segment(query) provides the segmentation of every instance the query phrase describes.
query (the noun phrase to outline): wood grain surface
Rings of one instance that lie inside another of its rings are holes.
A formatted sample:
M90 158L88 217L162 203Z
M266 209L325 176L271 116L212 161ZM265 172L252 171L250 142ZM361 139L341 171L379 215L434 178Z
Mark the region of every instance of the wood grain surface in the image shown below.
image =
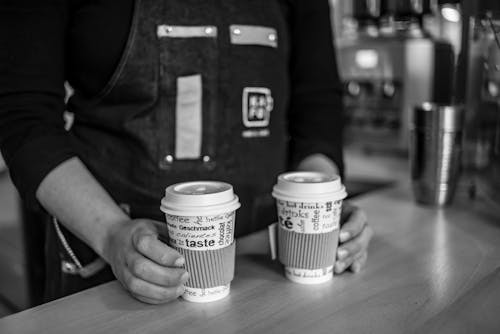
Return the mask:
M229 298L209 304L196 304L179 300L163 306L149 306L134 300L115 281L51 303L0 319L0 333L121 333L380 333L500 333L500 213L494 212L481 201L470 202L465 198L460 198L452 207L442 210L414 205L408 186L402 186L370 194L356 201L367 213L376 234L370 247L370 259L367 267L358 274L345 273L322 285L306 286L291 283L284 278L281 266L262 255L246 255L237 258L236 275Z

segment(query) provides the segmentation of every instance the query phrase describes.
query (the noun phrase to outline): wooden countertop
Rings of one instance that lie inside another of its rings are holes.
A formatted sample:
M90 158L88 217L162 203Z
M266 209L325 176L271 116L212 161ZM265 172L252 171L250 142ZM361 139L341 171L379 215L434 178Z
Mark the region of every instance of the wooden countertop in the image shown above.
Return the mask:
M271 262L264 256L242 256L237 258L236 275L230 296L223 300L208 304L189 303L181 300L162 306L151 306L135 301L115 281L51 303L0 319L0 333L121 333L378 333L500 333L500 213L494 213L481 200L468 204L466 198L459 198L455 205L444 210L415 206L408 187L403 185L362 197L355 201L366 210L376 235L371 245L368 267L359 274L346 273L325 284L316 286L302 286L287 281L282 274L280 265Z

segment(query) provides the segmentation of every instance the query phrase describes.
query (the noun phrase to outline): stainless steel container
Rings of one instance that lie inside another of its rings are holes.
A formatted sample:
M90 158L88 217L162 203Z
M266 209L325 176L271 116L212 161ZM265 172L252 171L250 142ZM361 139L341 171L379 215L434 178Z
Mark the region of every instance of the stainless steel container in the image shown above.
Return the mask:
M452 202L459 176L461 164L463 118L464 114L463 107L425 103L414 109L410 124L410 159L412 183L415 200L419 203L438 206L444 206Z

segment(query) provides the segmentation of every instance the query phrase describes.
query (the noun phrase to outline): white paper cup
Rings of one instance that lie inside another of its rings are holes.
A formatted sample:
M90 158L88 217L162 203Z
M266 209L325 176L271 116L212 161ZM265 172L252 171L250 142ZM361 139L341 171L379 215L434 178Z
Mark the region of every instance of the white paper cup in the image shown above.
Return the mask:
M235 246L234 235L235 212L240 206L238 198L234 193L231 185L223 182L209 181L196 181L176 184L168 187L165 191L165 196L161 202L161 210L165 213L169 238L169 245L182 254L186 260L186 268L190 274L190 278L186 283L186 289L182 297L186 300L194 302L209 302L221 299L227 296L230 290L230 283L234 276Z
M279 175L277 183L273 189L273 195L276 199L279 223L278 232L278 254L280 261L284 264L286 277L292 281L303 284L319 284L331 280L333 276L333 269L338 241L342 203L347 194L339 176L325 174L314 172L292 172Z

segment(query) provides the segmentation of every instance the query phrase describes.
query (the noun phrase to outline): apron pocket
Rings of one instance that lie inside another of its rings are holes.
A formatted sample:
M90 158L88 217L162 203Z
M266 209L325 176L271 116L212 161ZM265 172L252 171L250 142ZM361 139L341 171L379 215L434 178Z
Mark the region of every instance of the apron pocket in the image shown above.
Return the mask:
M202 128L203 124L202 115L202 78L200 74L184 77L177 78L177 92L175 118L175 159L198 159L201 157L202 135L203 133Z
M161 25L157 27L160 55L159 107L156 117L155 127L158 149L158 165L160 169L169 170L179 165L183 171L209 167L215 163L216 153L216 128L218 85L218 62L219 52L216 26L195 26Z

